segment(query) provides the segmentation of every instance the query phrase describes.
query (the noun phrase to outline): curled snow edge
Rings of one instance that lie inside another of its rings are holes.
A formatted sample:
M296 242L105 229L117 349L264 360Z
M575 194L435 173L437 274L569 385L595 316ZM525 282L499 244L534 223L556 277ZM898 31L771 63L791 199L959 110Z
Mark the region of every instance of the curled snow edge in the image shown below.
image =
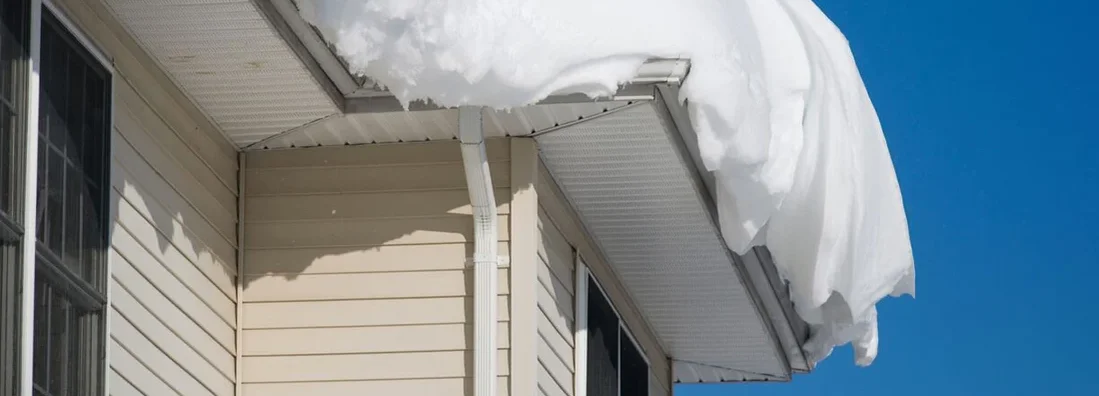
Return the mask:
M811 325L812 335L804 348L815 363L828 356L834 346L854 342L857 364L869 365L877 354L877 302L888 295L914 294L914 265L901 194L881 127L844 36L811 0L601 0L297 0L304 19L314 24L347 62L352 72L370 77L387 87L403 103L427 98L442 106L476 105L507 109L532 104L554 93L583 93L593 97L610 96L650 58L683 58L691 61L691 71L680 89L697 133L704 166L715 175L720 226L728 247L741 255L757 244L770 248L780 273L790 284L791 297L800 316Z

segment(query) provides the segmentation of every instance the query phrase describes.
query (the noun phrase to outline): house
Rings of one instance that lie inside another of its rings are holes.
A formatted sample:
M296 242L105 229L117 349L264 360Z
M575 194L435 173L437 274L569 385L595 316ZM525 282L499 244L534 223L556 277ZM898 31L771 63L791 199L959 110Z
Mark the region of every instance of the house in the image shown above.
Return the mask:
M420 103L407 112L386 92L351 74L286 0L7 0L2 4L3 121L0 142L0 395L132 395L241 396L402 394L443 395L669 395L677 383L784 381L813 368L800 349L808 337L764 248L742 257L727 250L714 217L713 182L702 167L684 107L673 99L690 61L655 58L615 97L600 101L557 95L538 105L504 112L476 108L446 109Z

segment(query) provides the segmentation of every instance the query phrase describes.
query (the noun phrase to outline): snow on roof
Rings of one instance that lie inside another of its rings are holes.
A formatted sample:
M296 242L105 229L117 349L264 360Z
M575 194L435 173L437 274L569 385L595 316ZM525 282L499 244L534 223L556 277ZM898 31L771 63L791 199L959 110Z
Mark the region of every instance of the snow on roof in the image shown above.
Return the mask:
M427 98L442 106L476 105L507 109L532 104L552 94L583 93L593 97L610 96L650 58L688 58L693 66L682 87L705 167L715 175L720 223L727 245L738 254L763 243L771 249L781 276L790 282L792 298L800 316L813 327L805 349L816 362L828 356L834 346L854 342L857 364L870 365L877 353L877 302L888 295L914 294L914 265L900 190L881 128L844 36L810 0L683 0L676 2L647 0L297 0L304 18L317 26L354 73L367 76L386 86L403 103Z

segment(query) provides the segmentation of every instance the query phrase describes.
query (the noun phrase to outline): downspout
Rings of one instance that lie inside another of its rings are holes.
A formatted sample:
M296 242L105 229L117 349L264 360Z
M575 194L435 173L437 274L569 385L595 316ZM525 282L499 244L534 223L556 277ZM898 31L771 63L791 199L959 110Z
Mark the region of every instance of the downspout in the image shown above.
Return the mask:
M495 396L496 369L497 267L497 212L483 133L481 107L464 106L459 109L459 135L466 179L474 218L474 324L474 387L476 396Z

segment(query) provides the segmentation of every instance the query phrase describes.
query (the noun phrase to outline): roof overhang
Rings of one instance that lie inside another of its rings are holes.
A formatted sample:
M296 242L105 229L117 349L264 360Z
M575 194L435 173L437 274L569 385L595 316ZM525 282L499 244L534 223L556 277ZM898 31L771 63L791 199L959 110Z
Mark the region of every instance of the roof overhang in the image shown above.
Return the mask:
M680 59L658 59L647 63L613 97L595 100L582 95L554 95L536 105L505 111L484 110L486 135L537 138L545 163L618 273L674 361L677 382L713 382L788 379L792 373L811 370L800 349L809 332L791 308L787 294L765 249L741 258L725 248L715 217L713 181L703 169L685 106L677 100L678 85L688 73L689 61ZM234 144L245 150L281 149L316 146L452 139L457 138L457 110L440 108L429 103L412 103L407 112L394 97L367 80L352 76L314 29L301 19L292 0L222 0L215 4L202 0L101 0L149 56Z
M701 168L693 133L683 104L674 99L678 88L670 83L652 86L654 100L636 102L619 110L596 118L534 134L546 166L619 276L674 362L676 382L780 381L811 369L800 347L807 338L807 327L797 318L766 249L757 249L742 258L725 247L716 218L711 182Z
M404 112L405 108L383 88L363 77L354 76L314 28L302 19L293 0L225 0L214 3L204 0L101 0L112 16L105 23L119 22L118 28L127 31L141 48L233 144L245 149L280 148L280 142L308 142L288 135L303 133L330 134L323 129L355 128L355 121L370 122L369 117L347 117L351 115ZM595 100L582 95L566 94L550 96L540 104L575 112L580 116L593 115L588 110L604 111L615 107L615 103L653 99L651 85L662 83L676 84L686 75L688 63L683 60L655 60L642 66L633 80L626 83L615 97ZM427 102L412 102L406 110L421 111L446 110ZM389 141L383 136L347 140L339 144Z
M406 109L393 95L378 94L371 96L345 97L343 112L281 132L242 147L246 150L258 150L348 144L358 144L437 140L457 138L457 109L439 107L429 102L419 101L410 103ZM689 61L681 59L654 59L641 66L638 76L621 86L613 97L593 98L580 94L568 94L552 95L534 105L508 110L484 110L487 137L528 136L618 111L631 104L656 100L658 94L657 86L677 86L689 70Z

